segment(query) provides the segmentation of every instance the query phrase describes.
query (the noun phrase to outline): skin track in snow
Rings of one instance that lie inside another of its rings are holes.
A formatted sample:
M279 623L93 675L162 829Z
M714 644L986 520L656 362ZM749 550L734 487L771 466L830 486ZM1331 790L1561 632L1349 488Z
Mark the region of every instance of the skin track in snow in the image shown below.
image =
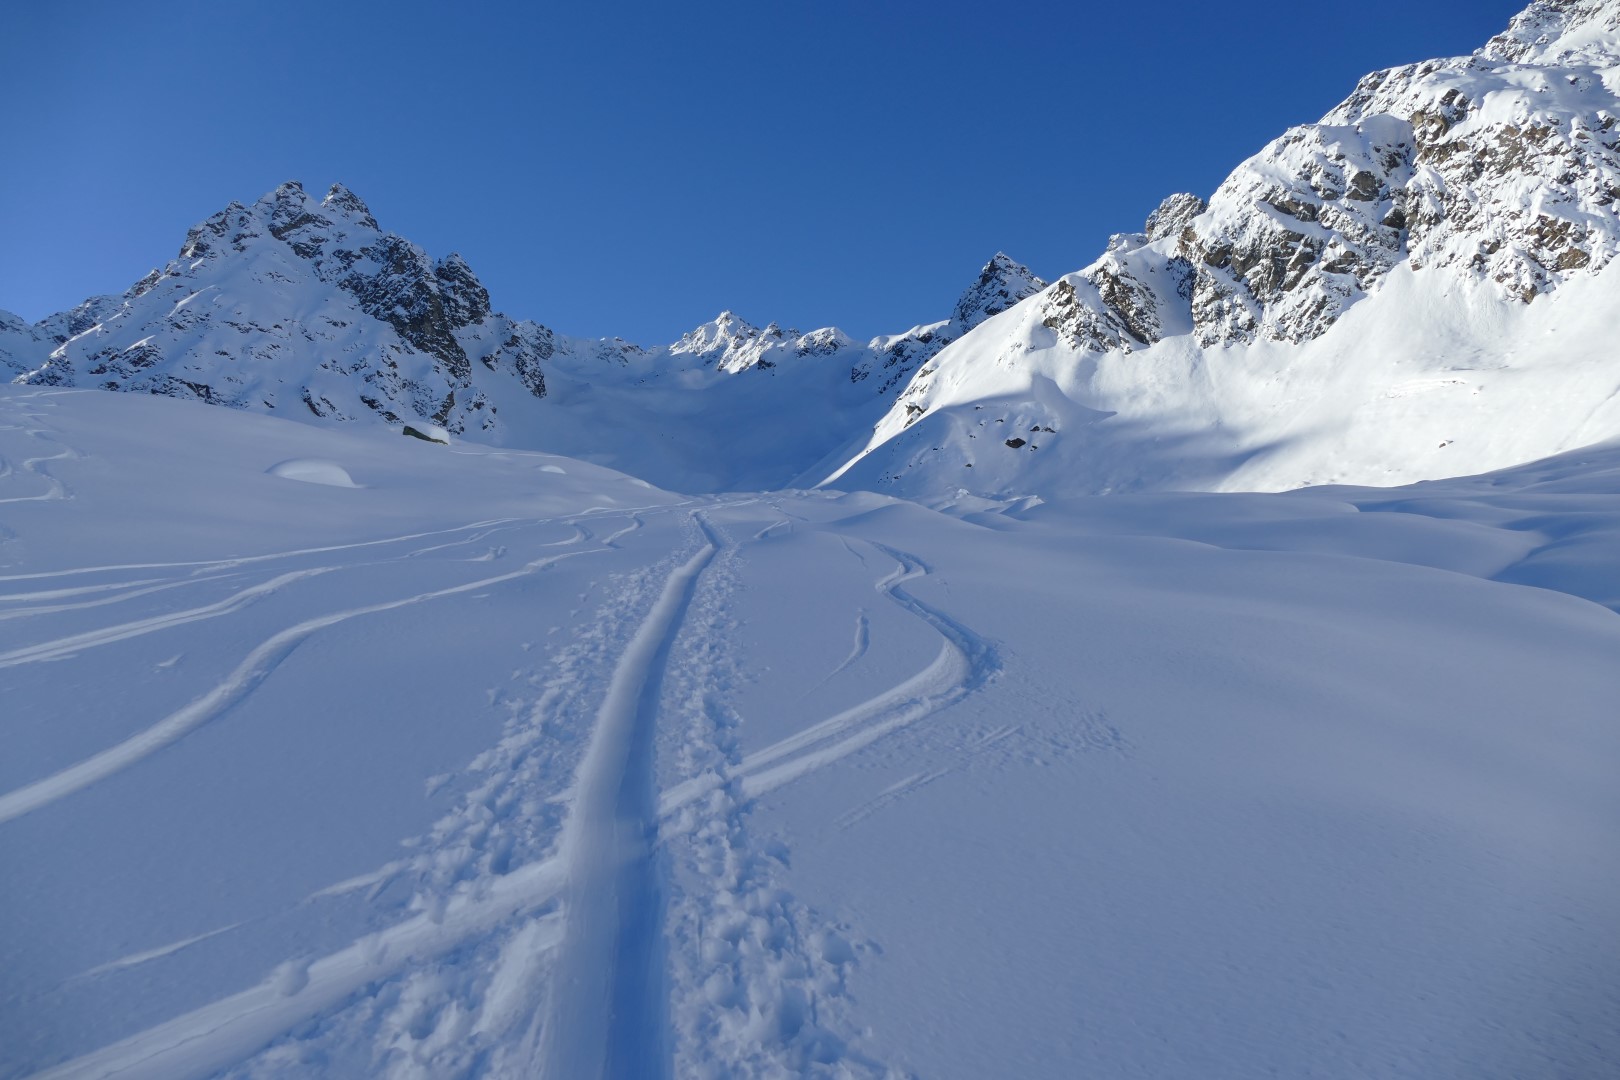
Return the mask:
M661 915L655 858L658 809L653 783L652 742L657 723L664 666L699 577L718 551L718 542L701 516L692 516L705 540L697 552L671 573L653 607L620 660L598 714L596 728L580 772L574 805L561 846L570 881L565 909L566 935L553 976L553 1010L542 1039L543 1076L557 1078L602 1076L614 1080L654 1080L669 1074L662 968Z

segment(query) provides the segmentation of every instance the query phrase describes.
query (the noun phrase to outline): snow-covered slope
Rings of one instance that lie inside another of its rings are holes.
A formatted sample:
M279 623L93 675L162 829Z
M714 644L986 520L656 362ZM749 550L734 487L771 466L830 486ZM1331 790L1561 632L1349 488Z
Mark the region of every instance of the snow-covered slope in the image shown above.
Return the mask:
M2 386L0 411L0 1077L106 1078L771 1077L951 1078L1602 1077L1619 1054L1620 786L1619 448L1612 446L1491 476L1398 489L1107 497L953 519L879 494L676 496L564 456L412 441L368 425L313 425L143 395Z
M361 200L338 184L319 203L290 182L249 206L233 204L191 230L177 259L139 281L114 304L106 301L65 327L66 337L23 378L37 385L84 386L186 397L238 408L297 413L335 421L375 415L387 421L429 420L457 432L496 429L496 398L545 393L540 363L550 351L547 331L491 312L486 291L459 256L433 262L419 247L380 229Z
M1141 233L1116 236L1104 256L949 347L922 369L855 459L833 473L835 483L915 493L1099 491L1149 487L1285 488L1315 482L1392 483L1499 467L1620 433L1620 372L1609 327L1620 322L1620 282L1611 269L1620 246L1620 0L1539 0L1475 55L1373 73L1319 123L1292 129L1238 168L1207 201L1181 194L1167 199Z
M689 490L781 486L828 458L849 454L851 437L870 429L917 367L980 322L1045 286L1025 268L998 253L958 300L950 319L860 344L833 327L809 331L755 328L729 310L668 346L642 348L617 339L581 340L497 313L474 271L456 254L437 261L399 235L383 231L359 197L337 184L319 202L291 181L248 206L233 204L191 230L177 258L118 297L99 297L31 326L0 312L0 373L30 384L142 392L328 422L431 423L484 442L570 452Z

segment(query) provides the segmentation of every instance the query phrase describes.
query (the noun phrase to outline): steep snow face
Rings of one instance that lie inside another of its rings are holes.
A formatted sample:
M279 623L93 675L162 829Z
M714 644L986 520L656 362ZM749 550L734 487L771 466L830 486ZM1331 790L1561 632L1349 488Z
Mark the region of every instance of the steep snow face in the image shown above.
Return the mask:
M937 495L960 488L1002 494L1058 488L1096 491L1156 486L1285 488L1313 482L1392 483L1499 467L1620 432L1608 327L1620 316L1611 268L1620 245L1620 2L1535 3L1478 54L1378 71L1319 123L1292 129L1238 168L1205 204L1193 195L1171 195L1138 233L1117 235L1101 258L947 348L916 375L860 455L827 479ZM1024 424L1005 439L984 439L977 412Z
M554 348L549 330L492 313L487 293L467 264L455 255L436 263L422 249L379 227L362 200L339 184L318 202L292 181L247 207L235 202L191 230L177 258L117 298L99 298L31 328L32 337L55 342L53 349L25 375L28 383L138 391L334 420L427 418L456 432L496 428L494 397L545 394L540 364Z
M8 375L13 376L25 370L30 365L29 361L40 348L41 343L32 326L11 312L0 310L0 381L9 381Z

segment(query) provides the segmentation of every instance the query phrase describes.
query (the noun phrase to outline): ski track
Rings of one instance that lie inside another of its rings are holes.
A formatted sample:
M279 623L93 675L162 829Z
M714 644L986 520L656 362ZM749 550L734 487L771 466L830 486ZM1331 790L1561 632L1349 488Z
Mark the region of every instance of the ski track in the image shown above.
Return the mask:
M145 578L132 581L109 583L94 585L0 595L0 603L31 602L54 600L131 588L154 584L164 580L160 578Z
M761 535L724 547L700 589L673 661L665 705L672 715L663 732L675 775L716 777L706 797L682 809L679 822L669 822L662 841L668 875L665 918L670 1028L677 1076L781 1077L786 1076L892 1077L895 1072L861 1052L867 1033L847 995L847 975L860 947L789 891L787 854L777 842L757 839L749 827L752 805L737 783L727 780L741 759L737 734L743 720L725 701L727 691L747 680L733 646L739 627L728 599L738 586L743 551Z
M966 768L978 757L1005 740L1020 735L1021 729L1016 726L1005 726L987 734L964 749L959 758L950 764L939 768L911 775L891 785L870 799L841 816L837 822L840 829L847 829L898 800L918 790Z
M89 631L0 653L0 669L36 662L59 660L86 650L193 623L232 614L288 585L338 569L334 567L317 567L284 573L268 581L250 586L211 604Z
M475 522L455 527L350 543L298 549L247 556L236 556L222 559L115 564L0 576L0 581L38 580L90 574L140 570L196 568L197 573L233 569L243 566L310 555L319 555L388 545L511 523L540 523L545 521L529 522L524 519L509 518Z
M482 893L456 896L446 903L308 964L288 962L259 984L99 1050L36 1074L36 1080L202 1080L256 1052L293 1026L333 1008L369 984L449 952L464 941L525 913L556 894L563 884L564 866L556 859L528 865L495 880ZM555 947L562 927L551 919L546 938L535 943L539 949Z
M468 592L527 576L563 559L590 552L582 550L533 560L516 571L454 586L320 616L283 629L255 647L230 673L203 696L122 742L58 772L0 796L0 824L30 812L91 785L164 748L224 712L267 678L296 646L318 631L354 618ZM288 578L310 576L311 570L275 579L278 584Z
M0 504L36 501L57 501L71 497L71 493L63 483L43 468L45 464L53 461L77 459L80 455L71 449L65 449L56 454L27 458L20 462L22 470L44 481L46 489L42 494L0 498ZM54 441L46 432L29 431L28 435L48 441ZM7 475L13 475L8 467Z
M157 584L152 584L152 579L129 586L120 585L107 587L104 591L120 588L126 589L114 596L104 596L97 599L14 608L0 611L0 622L113 605L144 596L198 584L206 584L226 579L232 575L218 575L209 577L197 577ZM0 596L0 603L10 602L20 597L14 596ZM71 593L79 590L60 590L59 593Z
M855 752L893 732L913 724L960 701L993 679L1002 667L993 646L970 629L900 588L903 583L932 572L917 556L884 545L867 542L899 563L897 569L874 584L880 594L934 629L942 639L941 652L928 666L903 682L836 715L744 757L730 776L741 781L743 793L752 800ZM696 777L665 791L661 801L661 814L666 817L712 790L719 782L713 777Z
M704 537L700 549L669 575L657 600L622 655L612 675L577 781L574 804L562 836L559 855L567 866L566 933L552 975L549 1015L542 1030L540 1075L561 1079L595 1077L653 1080L668 1073L669 1063L663 1000L661 914L655 857L658 829L652 755L665 666L699 577L719 550L719 542L700 514L691 516Z
M670 1046L662 979L661 907L655 861L659 848L692 826L671 820L698 801L730 786L738 808L955 703L993 679L1001 667L992 646L965 626L899 587L932 571L916 555L864 541L896 561L896 569L873 585L877 592L940 633L941 654L923 670L885 692L732 763L723 775L696 776L658 794L653 790L652 747L666 665L700 577L724 546L711 525L693 510L703 545L671 574L614 668L576 782L575 799L556 853L480 879L424 911L312 962L288 962L255 986L35 1075L37 1080L180 1080L204 1078L250 1057L299 1024L331 1011L363 989L527 917L517 932L528 959L555 951L550 999L536 1054L544 1075L657 1077L668 1073ZM126 767L206 722L258 684L303 638L337 622L514 580L594 548L534 560L511 573L307 620L268 638L210 693L126 742L0 798L0 823L50 803ZM407 866L398 862L314 892L308 900L382 886ZM107 972L181 949L211 934L95 968ZM878 797L883 802L938 778L926 773L902 781ZM605 547L642 524L638 510L630 525L597 542ZM852 1052L848 1063L881 1074L879 1066ZM396 542L392 539L256 559ZM565 901L560 917L546 907L560 897ZM867 559L844 539L846 548L865 565ZM668 513L688 504L645 509Z

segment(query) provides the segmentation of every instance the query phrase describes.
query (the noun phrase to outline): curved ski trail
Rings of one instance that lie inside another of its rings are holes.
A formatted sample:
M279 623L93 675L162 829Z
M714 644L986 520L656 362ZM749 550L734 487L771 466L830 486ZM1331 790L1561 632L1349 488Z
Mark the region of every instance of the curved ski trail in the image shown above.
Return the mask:
M98 782L160 750L221 714L264 681L296 647L315 632L351 619L477 590L532 574L554 563L598 548L537 558L515 571L449 587L315 617L283 629L260 643L228 674L207 693L122 742L44 778L0 795L0 823L19 817ZM271 584L283 584L287 578L310 575L310 570L281 577Z
M873 585L881 595L936 630L942 640L940 653L929 665L901 683L837 714L743 757L728 778L739 781L745 797L756 798L859 750L881 738L947 708L980 689L1001 671L1001 663L992 644L963 624L899 587L906 582L931 574L931 568L916 555L867 540L867 544L896 561L897 568ZM661 798L660 814L667 817L712 790L718 782L713 776L692 778L667 790Z

